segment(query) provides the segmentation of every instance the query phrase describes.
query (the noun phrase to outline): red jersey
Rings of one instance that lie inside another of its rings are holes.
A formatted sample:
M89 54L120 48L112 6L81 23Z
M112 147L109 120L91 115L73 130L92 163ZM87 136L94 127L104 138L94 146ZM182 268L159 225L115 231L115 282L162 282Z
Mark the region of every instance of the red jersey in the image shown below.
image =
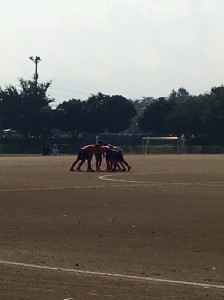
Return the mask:
M105 145L100 147L102 153L106 152L107 151L112 149L108 146Z
M89 145L87 145L82 147L81 150L87 150L85 151L89 154L87 155L93 155L96 151L97 150L95 145L93 144Z
M103 153L107 152L111 153L112 157L116 156L118 152L111 148L112 147L106 146L101 146L101 152Z

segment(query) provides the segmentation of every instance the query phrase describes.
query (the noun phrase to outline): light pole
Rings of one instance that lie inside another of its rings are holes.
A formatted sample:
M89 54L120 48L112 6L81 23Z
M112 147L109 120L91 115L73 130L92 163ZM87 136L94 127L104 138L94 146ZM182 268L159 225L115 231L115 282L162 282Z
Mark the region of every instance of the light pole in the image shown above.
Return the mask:
M35 70L34 77L35 87L37 88L38 73L37 72L37 65L41 60L39 56L36 56L35 59L32 55L31 57L28 58L33 61L35 64Z

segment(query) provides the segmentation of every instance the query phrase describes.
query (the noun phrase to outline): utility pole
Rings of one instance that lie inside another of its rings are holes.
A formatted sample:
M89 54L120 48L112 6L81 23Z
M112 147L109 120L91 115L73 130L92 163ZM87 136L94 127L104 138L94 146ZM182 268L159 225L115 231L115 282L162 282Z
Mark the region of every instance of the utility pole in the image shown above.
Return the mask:
M36 56L35 59L32 55L31 57L28 58L33 61L35 64L35 70L34 77L35 87L37 88L38 75L37 70L37 65L41 60L39 56Z

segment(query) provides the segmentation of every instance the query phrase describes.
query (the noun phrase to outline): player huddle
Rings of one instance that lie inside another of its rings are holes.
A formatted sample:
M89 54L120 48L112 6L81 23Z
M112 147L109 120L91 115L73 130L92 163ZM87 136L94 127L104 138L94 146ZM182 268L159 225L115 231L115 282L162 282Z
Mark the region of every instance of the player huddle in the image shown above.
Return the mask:
M93 156L95 156L96 162L96 171L101 171L101 167L103 159L104 157L106 161L106 171L110 172L113 171L113 172L120 171L130 171L131 167L128 163L128 162L124 160L123 151L122 149L116 146L112 146L112 145L100 141L99 140L97 144L93 144L87 145L82 147L79 152L76 160L75 160L70 168L70 171L82 171L81 168L83 164L84 164L86 160L88 165L87 167L87 171L90 172L94 172L95 170L93 169L91 164ZM75 169L76 164L77 168Z

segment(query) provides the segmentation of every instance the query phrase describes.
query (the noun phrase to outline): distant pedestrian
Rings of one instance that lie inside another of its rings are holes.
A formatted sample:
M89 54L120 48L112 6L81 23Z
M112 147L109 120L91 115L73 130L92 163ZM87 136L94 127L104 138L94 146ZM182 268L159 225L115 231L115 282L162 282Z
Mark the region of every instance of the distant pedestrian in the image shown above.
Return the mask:
M59 151L57 145L53 145L52 150L52 155L58 155L59 153Z
M44 144L43 147L42 151L42 155L50 155L51 153L51 149L50 144Z

